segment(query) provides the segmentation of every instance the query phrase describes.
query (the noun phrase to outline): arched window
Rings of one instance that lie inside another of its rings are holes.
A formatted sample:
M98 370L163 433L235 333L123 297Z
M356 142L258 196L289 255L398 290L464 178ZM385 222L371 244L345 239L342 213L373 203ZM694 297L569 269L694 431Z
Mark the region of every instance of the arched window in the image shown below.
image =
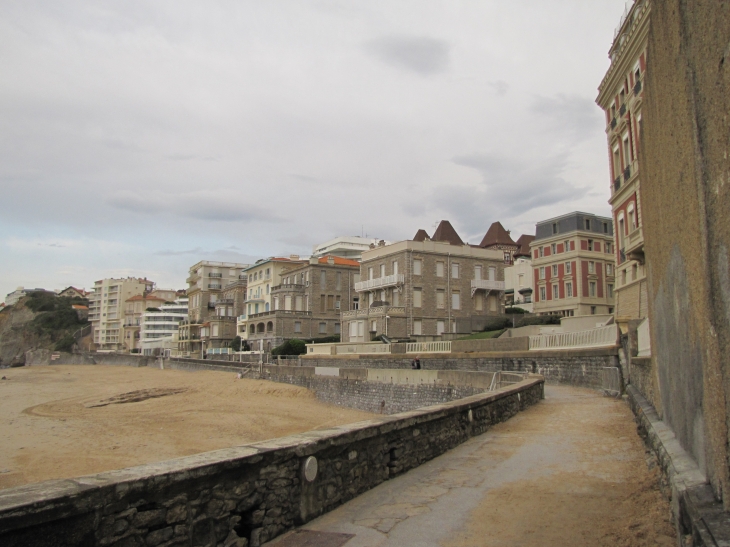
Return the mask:
M257 325L257 333L264 333L265 331L265 324L262 322Z
M629 220L628 225L630 231L636 230L637 226L637 221L635 211L634 203L632 201L627 208L627 212Z
M250 335L251 334L255 334L255 325L251 324L249 328Z
M273 332L273 322L268 322L266 326L267 333L268 332Z

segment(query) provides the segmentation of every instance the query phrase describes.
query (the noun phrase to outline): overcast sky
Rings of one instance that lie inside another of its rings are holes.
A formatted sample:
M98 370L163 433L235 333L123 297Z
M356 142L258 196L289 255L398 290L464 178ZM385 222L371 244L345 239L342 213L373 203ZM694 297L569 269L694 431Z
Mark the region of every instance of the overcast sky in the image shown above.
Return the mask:
M436 221L449 218L464 240L478 244L491 222L499 220L516 236L534 232L534 222L576 210L609 215L609 178L603 116L594 102L599 84L609 65L607 52L624 6L624 0L442 0L140 1L3 0L0 12L0 105L0 300L17 286L57 289L72 285L89 288L97 278L145 275L162 287L183 288L189 266L202 259L248 262L268 255L310 254L313 245L340 235L367 235L393 240L411 238L420 227L432 234Z

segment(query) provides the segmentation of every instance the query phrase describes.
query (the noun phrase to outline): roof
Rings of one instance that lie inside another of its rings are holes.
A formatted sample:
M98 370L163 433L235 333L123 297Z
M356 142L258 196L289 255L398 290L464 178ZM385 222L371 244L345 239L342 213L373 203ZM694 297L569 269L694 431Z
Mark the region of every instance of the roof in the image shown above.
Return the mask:
M444 242L456 245L463 246L464 243L451 224L448 220L442 220L438 226L431 239L434 241Z
M144 296L146 295L136 295L126 300L126 302L135 301L152 300L163 301L161 302L167 301L163 298L158 297L156 296L150 295Z
M88 310L89 309L88 306L77 304L73 304L72 307L74 309L84 310Z
M297 258L289 257L270 257L266 259L262 259L258 261L254 264L242 270L243 272L248 271L254 269L263 265L270 262L285 262L297 264L304 264L308 262L308 260L299 258L297 255Z
M530 247L530 243L535 240L535 235L522 234L516 243L519 247L518 251L515 254L516 257L523 256L531 256Z
M492 223L479 246L483 248L495 245L506 245L515 246L517 245L512 239L509 231L506 230L499 221Z
M413 239L413 241L424 241L430 239L431 239L427 232L423 229L419 229Z
M318 259L319 264L328 264L328 261L331 257L334 261L334 265L338 265L360 267L360 262L354 260L336 256L332 255L326 255Z

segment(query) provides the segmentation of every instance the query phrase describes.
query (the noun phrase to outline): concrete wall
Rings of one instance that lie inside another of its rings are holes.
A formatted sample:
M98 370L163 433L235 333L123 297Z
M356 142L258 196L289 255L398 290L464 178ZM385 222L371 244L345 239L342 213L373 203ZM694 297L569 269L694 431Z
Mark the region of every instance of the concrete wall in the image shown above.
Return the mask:
M322 430L81 478L49 481L0 491L0 544L6 547L59 547L104 545L124 546L161 545L256 547L299 524L303 524L387 480L438 456L543 398L543 380L532 378L498 393L482 394L442 405L328 430ZM310 457L316 458L317 474L310 482L303 472Z
M639 156L642 167L643 218L648 275L652 357L657 379L653 394L646 393L664 421L672 428L683 448L692 455L711 482L715 494L730 509L730 478L728 441L730 388L730 289L730 178L728 159L730 104L730 11L726 5L710 0L668 0L652 3L651 24L648 43L648 63Z
M474 340L459 340L453 341L451 347L453 352L457 353L480 352L494 352L529 351L529 336L520 337L498 338Z

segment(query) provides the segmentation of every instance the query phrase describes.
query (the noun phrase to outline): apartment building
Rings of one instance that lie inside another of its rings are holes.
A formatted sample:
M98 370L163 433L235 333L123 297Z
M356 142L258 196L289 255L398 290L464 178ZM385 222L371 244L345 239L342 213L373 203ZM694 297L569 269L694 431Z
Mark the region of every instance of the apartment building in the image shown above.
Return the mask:
M606 130L610 161L611 197L609 201L616 230L614 239L617 268L615 295L615 316L620 322L647 317L648 311L648 300L641 207L641 177L638 158L647 56L646 57L650 19L651 4L649 0L637 0L622 17L616 30L609 54L611 64L600 86L596 102L605 112Z
M124 321L123 325L124 329L123 342L125 351L137 351L140 349L141 331L141 324L143 315L148 308L158 308L165 303L167 299L151 293L144 293L146 294L136 295L126 300L124 307Z
M145 355L161 355L168 356L178 349L178 329L180 322L188 318L188 297L178 297L172 302L168 301L160 305L157 311L145 311L142 315L140 323L140 350Z
M615 264L612 219L581 212L574 212L537 223L535 240L531 243L534 288L534 312L543 315L578 316L614 313Z
M358 305L358 294L355 290L355 285L360 279L360 265L358 261L334 256L313 257L305 263L281 271L278 284L271 287L271 310L251 314L245 324L240 324L239 329L247 328L246 338L253 349L262 349L267 351L289 339L311 339L341 335L341 312L353 309Z
M234 281L225 286L215 304L214 312L201 327L201 337L202 351L206 354L214 353L215 349L228 348L237 334L237 319L244 314L247 291L247 275L239 275L239 279Z
M532 257L530 249L530 245L535 238L535 236L524 234L515 242L519 249L514 253L512 265L505 267L505 306L518 307L530 313L533 312L533 305L532 298L534 291L534 284L532 264Z
M210 342L212 329L203 331L203 326L210 318L215 316L216 304L221 297L224 288L235 282L247 279L244 272L249 266L248 264L208 261L201 261L190 267L187 280L188 286L187 292L188 300L188 318L179 324L178 348L181 355L204 356L205 348L201 336L205 333L206 344Z
M135 278L129 277L116 279L110 278L96 281L92 293L88 296L89 302L89 320L92 325L93 340L97 350L106 351L120 351L125 349L124 316L124 303L133 296L142 295L154 289L154 282L144 278Z
M360 271L361 279L354 287L359 296L358 308L342 313L343 341L362 342L382 334L398 338L423 335L440 335L447 332L470 332L473 318L504 313L504 252L464 243L448 221L442 221L431 238L424 230L419 230L414 239L376 247L363 253Z
M363 252L377 245L381 241L385 244L389 244L389 242L372 238L368 238L355 236L341 236L313 247L312 257L317 258L321 258L327 256L334 256L359 261Z

